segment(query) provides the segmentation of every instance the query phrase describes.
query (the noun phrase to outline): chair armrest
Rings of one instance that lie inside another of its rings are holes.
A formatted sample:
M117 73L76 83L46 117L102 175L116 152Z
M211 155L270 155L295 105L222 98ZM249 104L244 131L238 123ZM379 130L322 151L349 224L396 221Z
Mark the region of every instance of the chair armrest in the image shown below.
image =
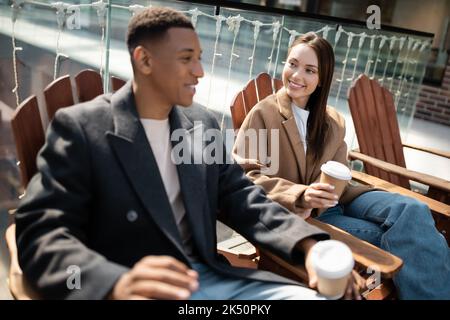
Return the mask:
M329 233L331 238L337 240L344 242L351 250L356 263L365 270L369 268L379 271L384 278L392 278L400 269L403 263L401 259L396 256L354 236L340 229L312 218L310 218L305 221Z
M258 256L258 251L248 240L243 237L239 235L223 241L217 244L217 252L222 255L228 260L230 264L234 266L239 267L251 268L256 269L258 264L257 260Z
M377 177L372 176L365 173L352 170L352 178L356 181L367 185L371 185L376 188L389 192L398 193L402 195L411 197L424 203L427 204L431 211L444 216L450 219L450 206L446 204L433 199L418 193L402 187L381 179Z
M450 152L440 150L432 148L425 147L412 144L402 143L403 147L405 147L421 151L429 153L440 156L445 158L450 159Z
M329 233L332 239L338 240L344 242L349 246L353 253L354 258L358 265L365 270L369 267L380 271L381 275L385 278L392 278L395 273L401 268L403 260L369 243L359 239L342 230L314 219L308 218L307 222ZM224 255L232 264L235 263L247 265L246 259L248 262L257 257L258 253L254 246L243 237L239 236L220 242L217 246L218 252ZM259 252L261 255L260 264L265 262L264 256L267 256L283 269L287 269L303 280L307 280L307 275L303 265L293 265L271 253L266 250L259 248Z
M257 254L256 249L248 240L241 236L235 236L235 237L225 240L217 244L217 250L222 253L223 252L227 252L235 254L240 258L244 259L248 259L250 260L256 258Z
M337 240L344 242L351 250L357 266L365 272L370 268L379 272L383 278L392 278L402 267L403 261L399 258L369 243L359 239L344 231L333 226L324 223L312 218L310 218L305 221L329 233L331 238ZM274 271L274 263L278 267L275 271L282 275L286 275L286 271L292 274L299 279L307 282L308 276L303 265L294 265L266 250L260 249L261 256L260 260L260 264L264 263L268 260L272 263L268 266L262 266L263 269Z
M348 154L349 158L359 160L376 167L387 172L399 175L411 180L419 182L443 191L450 193L450 181L449 181L436 177L426 174L420 173L380 160L355 151L349 151Z

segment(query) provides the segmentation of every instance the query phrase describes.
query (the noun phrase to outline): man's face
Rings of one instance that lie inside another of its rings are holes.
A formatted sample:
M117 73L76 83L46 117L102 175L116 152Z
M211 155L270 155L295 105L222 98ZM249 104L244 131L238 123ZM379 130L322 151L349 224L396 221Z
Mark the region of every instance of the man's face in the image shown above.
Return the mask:
M167 35L151 49L152 63L152 69L150 77L153 86L156 90L159 100L171 106L175 105L188 106L192 104L195 91L195 86L204 74L200 59L202 53L198 37L194 30L187 28L171 28L167 30Z

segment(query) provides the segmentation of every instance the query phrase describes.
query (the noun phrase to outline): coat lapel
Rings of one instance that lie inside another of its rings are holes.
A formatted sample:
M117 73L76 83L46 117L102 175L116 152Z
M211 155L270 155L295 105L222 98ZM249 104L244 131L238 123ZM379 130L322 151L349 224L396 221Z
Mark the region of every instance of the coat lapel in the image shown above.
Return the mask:
M153 219L162 231L181 252L184 252L181 244L181 240L165 189L159 171L157 164L149 143L146 137L144 129L139 119L131 86L131 82L128 82L125 86L112 96L111 101L114 125L114 132L107 132L107 138L111 146L129 179L131 184L138 196Z
M207 230L204 228L210 226L211 221L205 220L210 218L205 211L204 203L207 195L206 184L206 167L202 159L201 163L194 162L194 153L202 152L203 148L202 138L204 128L203 125L195 123L195 126L181 110L182 107L175 106L172 110L169 118L172 134L174 130L180 129L184 131L183 138L189 140L189 153L190 163L181 163L177 165L177 170L179 178L181 192L193 235L198 249L203 250L210 251L214 243L213 239L209 236L213 230ZM180 141L172 141L173 148Z
M283 116L286 119L282 121L283 126L286 131L294 153L297 160L297 165L299 169L302 181L305 181L306 177L307 163L304 148L294 116L291 107L291 100L283 87L276 93L279 111Z

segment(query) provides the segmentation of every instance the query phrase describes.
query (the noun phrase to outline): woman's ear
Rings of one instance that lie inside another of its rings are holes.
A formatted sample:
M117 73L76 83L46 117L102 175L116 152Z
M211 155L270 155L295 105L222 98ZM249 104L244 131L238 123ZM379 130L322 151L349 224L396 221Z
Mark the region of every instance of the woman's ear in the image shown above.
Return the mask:
M152 70L152 58L150 52L143 46L137 46L133 51L133 58L136 69L141 73L145 75L147 75L151 74Z

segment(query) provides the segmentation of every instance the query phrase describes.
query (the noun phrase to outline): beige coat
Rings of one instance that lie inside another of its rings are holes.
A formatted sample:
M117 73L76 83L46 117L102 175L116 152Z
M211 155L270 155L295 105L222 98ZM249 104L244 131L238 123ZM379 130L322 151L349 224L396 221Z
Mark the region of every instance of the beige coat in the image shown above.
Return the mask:
M327 107L327 114L329 118L330 128L325 142L326 146L320 161L315 163L309 148L305 156L304 148L291 107L291 100L283 87L278 92L267 97L257 104L246 117L239 131L233 150L233 157L244 169L247 175L254 183L262 186L271 199L278 202L291 211L304 216L306 210L299 205L299 200L308 185L318 181L321 173L320 169L321 165L329 160L337 161L347 165L347 147L344 140L345 134L345 120L333 107ZM261 159L259 153L260 147L252 156L249 150L249 142L247 130L252 128L257 130L266 128L268 132L268 138L263 147L267 147L269 157L272 157L271 148L276 143L272 129L279 129L279 165L276 173L264 174L264 170L270 170L276 157L270 161L265 158ZM360 185L352 181L347 187L340 200L341 203L346 203L363 193L374 189Z

